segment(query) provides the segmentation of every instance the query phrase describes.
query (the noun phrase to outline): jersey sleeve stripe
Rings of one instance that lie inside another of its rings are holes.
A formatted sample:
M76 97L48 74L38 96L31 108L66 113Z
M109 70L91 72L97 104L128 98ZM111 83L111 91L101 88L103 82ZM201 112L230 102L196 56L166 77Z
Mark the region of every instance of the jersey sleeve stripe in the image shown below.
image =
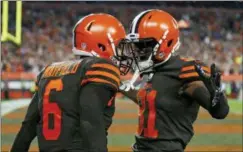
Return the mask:
M81 85L83 85L88 82L93 82L106 84L111 85L117 89L118 89L118 86L115 84L109 81L103 79L97 78L90 78L83 80L81 83Z
M191 73L180 74L179 77L181 78L186 78L195 77L199 77L198 73L196 72L193 72Z
M91 67L93 68L89 69L89 71L101 71L109 73L119 78L121 76L119 75L114 71L106 68L95 67Z
M113 80L119 85L120 85L120 81L119 77L116 76L110 73L102 71L87 71L86 74L86 76L95 76L93 75L103 76L109 78Z
M193 70L195 70L195 67L193 66L186 66L188 67L183 67L181 71L182 72ZM208 67L202 66L202 69L208 73L210 73L210 69Z
M208 73L211 73L211 71L208 67L202 66L202 69Z
M116 75L120 75L120 72L118 68L110 64L102 63L97 63L91 66L95 68L96 67L108 69L114 71L116 73L118 74Z
M194 66L186 66L188 67L183 67L181 71L184 72L185 71L194 70L195 69Z

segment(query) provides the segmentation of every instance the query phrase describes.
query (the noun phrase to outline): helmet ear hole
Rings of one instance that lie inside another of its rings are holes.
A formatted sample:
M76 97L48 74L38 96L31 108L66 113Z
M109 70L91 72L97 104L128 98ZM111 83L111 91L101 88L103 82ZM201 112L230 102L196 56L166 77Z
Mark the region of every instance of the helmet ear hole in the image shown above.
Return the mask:
M173 39L172 39L168 41L167 46L170 47L173 41Z
M105 51L106 49L105 45L104 45L100 43L98 43L98 47L102 50L100 51Z

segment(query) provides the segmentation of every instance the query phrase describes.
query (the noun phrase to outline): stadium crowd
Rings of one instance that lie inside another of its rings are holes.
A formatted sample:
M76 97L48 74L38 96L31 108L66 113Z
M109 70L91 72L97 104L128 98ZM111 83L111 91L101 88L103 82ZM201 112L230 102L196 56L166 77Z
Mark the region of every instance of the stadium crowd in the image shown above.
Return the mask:
M170 6L166 7L166 3L159 3L143 5L132 4L128 5L118 4L112 3L108 5L104 3L79 2L79 4L71 4L67 6L62 2L58 3L44 2L24 2L23 7L23 19L22 23L23 27L22 38L22 45L18 47L6 42L2 44L2 49L1 53L2 59L2 71L20 72L24 71L37 73L46 65L52 62L67 60L72 58L72 29L76 21L83 16L92 12L105 12L113 15L120 19L128 31L129 25L136 14L148 8L161 8L173 14L173 15L178 21L181 28L181 40L182 44L178 52L186 57L192 57L203 61L209 64L216 62L225 74L238 73L243 73L242 62L242 55L243 49L242 45L243 25L243 11L235 9L209 8L211 9L199 8L193 8L189 6L184 6L180 7ZM15 27L13 23L15 19L14 13L10 14L10 32L14 32Z

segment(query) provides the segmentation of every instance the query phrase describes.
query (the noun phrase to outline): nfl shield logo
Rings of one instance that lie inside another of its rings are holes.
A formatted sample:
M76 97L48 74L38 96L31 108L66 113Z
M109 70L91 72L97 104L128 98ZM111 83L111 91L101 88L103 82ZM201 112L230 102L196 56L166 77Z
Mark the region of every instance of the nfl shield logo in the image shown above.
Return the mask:
M159 58L163 58L164 57L164 53L162 52L159 53Z
M81 43L81 47L84 51L85 50L87 46L86 43Z

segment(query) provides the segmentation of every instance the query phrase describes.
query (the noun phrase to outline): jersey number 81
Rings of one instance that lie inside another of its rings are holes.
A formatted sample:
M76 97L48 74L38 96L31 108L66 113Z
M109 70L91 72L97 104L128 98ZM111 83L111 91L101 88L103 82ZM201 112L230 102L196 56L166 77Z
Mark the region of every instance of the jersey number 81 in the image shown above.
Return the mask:
M157 91L153 90L150 84L144 88L138 91L138 98L140 103L139 114L139 124L137 132L138 135L143 136L149 138L157 138L158 136L158 131L155 127L156 114L155 101ZM145 119L146 118L148 119Z

